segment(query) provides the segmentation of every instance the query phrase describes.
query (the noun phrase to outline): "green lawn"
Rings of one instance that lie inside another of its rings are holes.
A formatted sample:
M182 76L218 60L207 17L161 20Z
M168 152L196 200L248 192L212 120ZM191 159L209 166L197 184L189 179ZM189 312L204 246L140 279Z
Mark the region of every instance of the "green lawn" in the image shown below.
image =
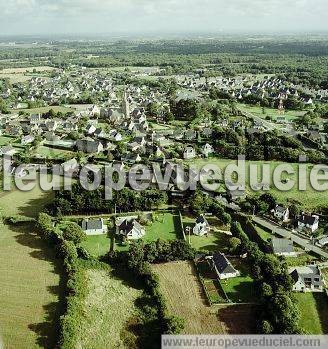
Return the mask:
M300 326L305 329L308 333L313 334L328 334L328 325L327 321L328 317L328 301L327 296L323 293L293 293L293 295L300 311Z
M294 187L288 191L281 191L274 187L272 179L272 174L278 165L286 164L286 163L274 161L246 161L245 177L246 183L246 189L247 193L252 194L256 193L261 194L265 191L258 191L256 192L251 189L249 185L250 181L250 164L257 165L258 173L257 179L261 181L260 170L263 164L269 165L271 182L270 191L277 199L282 204L286 204L290 200L295 200L305 209L310 210L314 210L319 206L328 206L328 195L323 191L319 192L312 188L310 181L310 173L313 166L308 163L307 174L307 191L298 191L298 185L299 181L298 176L298 164L290 164L295 173L287 177L295 181ZM195 159L191 162L185 161L185 163L193 164L199 168L209 164L218 166L223 174L228 164L236 164L236 160L212 158L207 159ZM224 185L221 185L221 190ZM284 175L282 179L286 178Z
M318 259L317 257L308 253L304 252L305 253L302 253L296 257L285 257L288 265L290 267L294 267L304 265L308 265L315 261L319 260Z
M147 242L154 241L159 239L168 241L177 239L182 238L182 234L180 224L179 217L177 214L165 213L155 213L155 221L146 227L146 234L143 240Z
M35 152L36 154L37 155L43 158L57 159L61 159L64 160L69 156L74 156L74 152L66 150L58 149L45 146L42 146L42 145L38 147Z
M218 229L224 230L224 231L228 230L227 227L223 226L217 218L213 217L206 217L212 229L210 233L206 236L197 236L192 233L192 230L195 225L195 218L184 216L183 219L183 223L185 234L188 226L190 229L190 242L191 246L197 250L201 251L205 251L218 252L216 251L224 252L228 252L229 245L229 241L232 236L218 231ZM186 240L189 241L189 237L186 233Z
M41 113L46 113L50 111L51 109L55 111L56 112L61 112L64 114L70 112L74 112L75 110L74 108L61 106L46 106L48 107L43 107L27 109L20 109L16 111L23 111L30 114Z
M97 257L102 256L109 252L110 248L110 238L105 234L102 235L91 236L87 236L86 240L80 245L83 247L92 255Z
M270 120L276 121L276 120L278 116L282 116L283 115L279 114L278 109L268 108L264 108L264 114L262 107L242 104L238 104L239 109L243 111L251 113L256 116L264 119L268 116L272 119ZM283 116L285 116L286 120L289 121L294 121L298 119L298 118L306 113L306 111L286 110Z
M254 290L253 280L250 273L250 270L245 260L235 258L233 259L229 258L230 261L235 268L240 271L241 275L237 277L225 280L221 280L221 285L231 302L236 303L241 303L256 302L256 296Z
M0 136L0 147L1 147L5 146L9 144L13 144L16 140L17 139L16 137L4 136Z

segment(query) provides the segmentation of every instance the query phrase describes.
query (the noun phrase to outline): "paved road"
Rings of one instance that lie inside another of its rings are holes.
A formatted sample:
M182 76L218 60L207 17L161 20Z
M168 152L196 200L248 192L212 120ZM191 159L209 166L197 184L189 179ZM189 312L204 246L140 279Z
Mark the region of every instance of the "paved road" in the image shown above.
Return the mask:
M326 252L322 249L318 247L311 244L307 239L303 238L288 230L284 229L272 222L257 216L255 216L254 218L253 216L253 221L259 225L268 229L272 231L273 233L278 235L284 238L287 238L291 240L297 244L303 247L306 251L311 251L323 257L328 259L328 253Z

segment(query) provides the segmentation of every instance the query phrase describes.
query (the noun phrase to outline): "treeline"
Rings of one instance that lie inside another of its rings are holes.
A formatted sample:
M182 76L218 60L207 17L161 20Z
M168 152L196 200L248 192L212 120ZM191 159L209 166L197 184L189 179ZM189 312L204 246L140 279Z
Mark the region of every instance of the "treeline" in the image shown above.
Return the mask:
M154 189L141 192L138 192L128 188L125 188L120 191L113 191L113 195L112 199L105 199L104 190L104 186L92 191L85 190L79 183L73 183L71 191L60 190L56 192L54 200L46 207L47 211L53 215L73 214L84 213L105 213L124 212L144 211L153 209L167 203L168 199L166 192Z
M261 302L263 308L261 316L258 320L258 332L262 334L300 334L304 331L299 327L299 311L293 300L292 293L292 279L288 272L287 264L271 254L266 254L259 249L258 245L250 240L241 227L240 223L233 222L231 229L232 234L242 242L243 253L247 253L248 262L252 265L252 273Z

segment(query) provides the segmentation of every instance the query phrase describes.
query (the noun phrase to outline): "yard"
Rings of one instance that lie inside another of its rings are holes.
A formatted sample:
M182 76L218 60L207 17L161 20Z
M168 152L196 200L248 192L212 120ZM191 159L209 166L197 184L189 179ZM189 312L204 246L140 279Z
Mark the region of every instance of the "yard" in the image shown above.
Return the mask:
M195 225L195 218L184 216L183 219L183 223L184 229L186 236L187 241L189 241L189 236L186 231L188 226L190 229L190 243L192 247L199 251L204 251L217 252L217 251L224 252L228 252L229 246L229 241L232 236L227 232L227 227L223 226L217 218L213 217L206 217L211 227L210 233L206 236L197 236L193 234L192 230Z
M35 235L33 223L28 223L18 226L0 225L0 332L6 348L13 349L54 347L57 339L58 329L56 325L60 311L59 300L63 290L60 283L60 268L55 262L53 251ZM51 194L46 194L37 188L29 192L23 192L17 191L0 193L0 200L1 214L9 216L14 215L20 215L28 217L35 217L38 213L51 198Z
M87 236L86 240L80 245L83 247L92 255L97 257L102 256L109 252L111 243L110 238L106 235L108 234L102 234L104 235L88 236Z
M154 241L159 239L168 241L177 239L182 238L182 234L181 229L179 217L177 214L156 212L154 215L154 221L150 225L146 226L146 234L143 240L147 242Z
M112 270L104 265L103 269L97 268L80 271L84 273L87 292L83 305L81 318L77 335L76 343L74 343L74 348L121 348L136 347L136 341L137 337L131 331L130 323L136 323L138 316L138 309L136 306L136 300L142 296L142 289L135 287L126 280L117 277Z
M166 299L169 313L182 317L185 321L185 326L183 334L231 334L252 333L254 329L252 328L253 322L251 320L254 315L253 308L242 306L233 306L211 307L207 306L206 299L192 263L188 262L173 262L164 264L154 265L152 267L159 277L161 291Z
M326 294L322 293L293 293L294 298L297 302L300 313L300 326L306 330L310 334L328 334L328 325L327 321L328 315L328 303Z

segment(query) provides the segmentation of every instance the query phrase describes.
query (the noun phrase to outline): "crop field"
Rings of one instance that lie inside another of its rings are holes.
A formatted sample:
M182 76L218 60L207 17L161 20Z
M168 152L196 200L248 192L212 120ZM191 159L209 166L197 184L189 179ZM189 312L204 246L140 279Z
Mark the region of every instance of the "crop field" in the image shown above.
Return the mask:
M35 233L33 223L27 223L17 226L5 225L1 223L0 230L0 335L3 339L6 348L15 349L54 347L58 330L56 324L60 312L59 300L62 289L60 285L60 267L55 263L54 254L38 237ZM35 217L51 197L37 188L29 192L23 192L17 191L0 193L1 215L20 215L28 217Z
M295 181L295 184L291 190L287 191L281 191L273 186L272 176L277 166L284 164L283 162L269 161L268 162L262 161L246 161L245 177L246 185L246 192L249 194L261 194L267 192L262 190L254 192L250 187L250 165L256 165L258 170L258 181L261 181L260 170L263 164L269 165L270 171L270 176L271 180L270 187L270 191L277 199L282 204L286 204L290 200L297 201L304 209L311 210L319 206L328 206L328 197L325 191L317 191L310 185L310 173L313 167L310 163L307 167L307 174L306 183L307 189L304 191L298 191L299 177L298 173L299 169L298 164L287 164L291 166L295 173L288 176L289 179ZM236 164L236 160L211 158L209 159L199 159L193 160L193 164L200 168L209 164L218 166L223 174L229 164ZM284 175L282 179L287 179Z
M83 305L82 319L75 348L129 348L130 342L135 342L136 338L128 329L128 325L137 315L138 310L135 304L136 300L141 296L142 290L133 287L114 275L108 267L108 269L88 269L84 271L86 279L87 291L87 295ZM125 343L128 336L129 344Z
M184 334L200 334L204 333L208 334L247 333L252 333L250 317L254 316L252 308L241 306L236 306L209 307L206 302L206 299L196 273L193 266L190 262L173 262L171 263L153 265L153 269L159 276L161 290L165 297L167 302L169 312L184 319L185 323Z

